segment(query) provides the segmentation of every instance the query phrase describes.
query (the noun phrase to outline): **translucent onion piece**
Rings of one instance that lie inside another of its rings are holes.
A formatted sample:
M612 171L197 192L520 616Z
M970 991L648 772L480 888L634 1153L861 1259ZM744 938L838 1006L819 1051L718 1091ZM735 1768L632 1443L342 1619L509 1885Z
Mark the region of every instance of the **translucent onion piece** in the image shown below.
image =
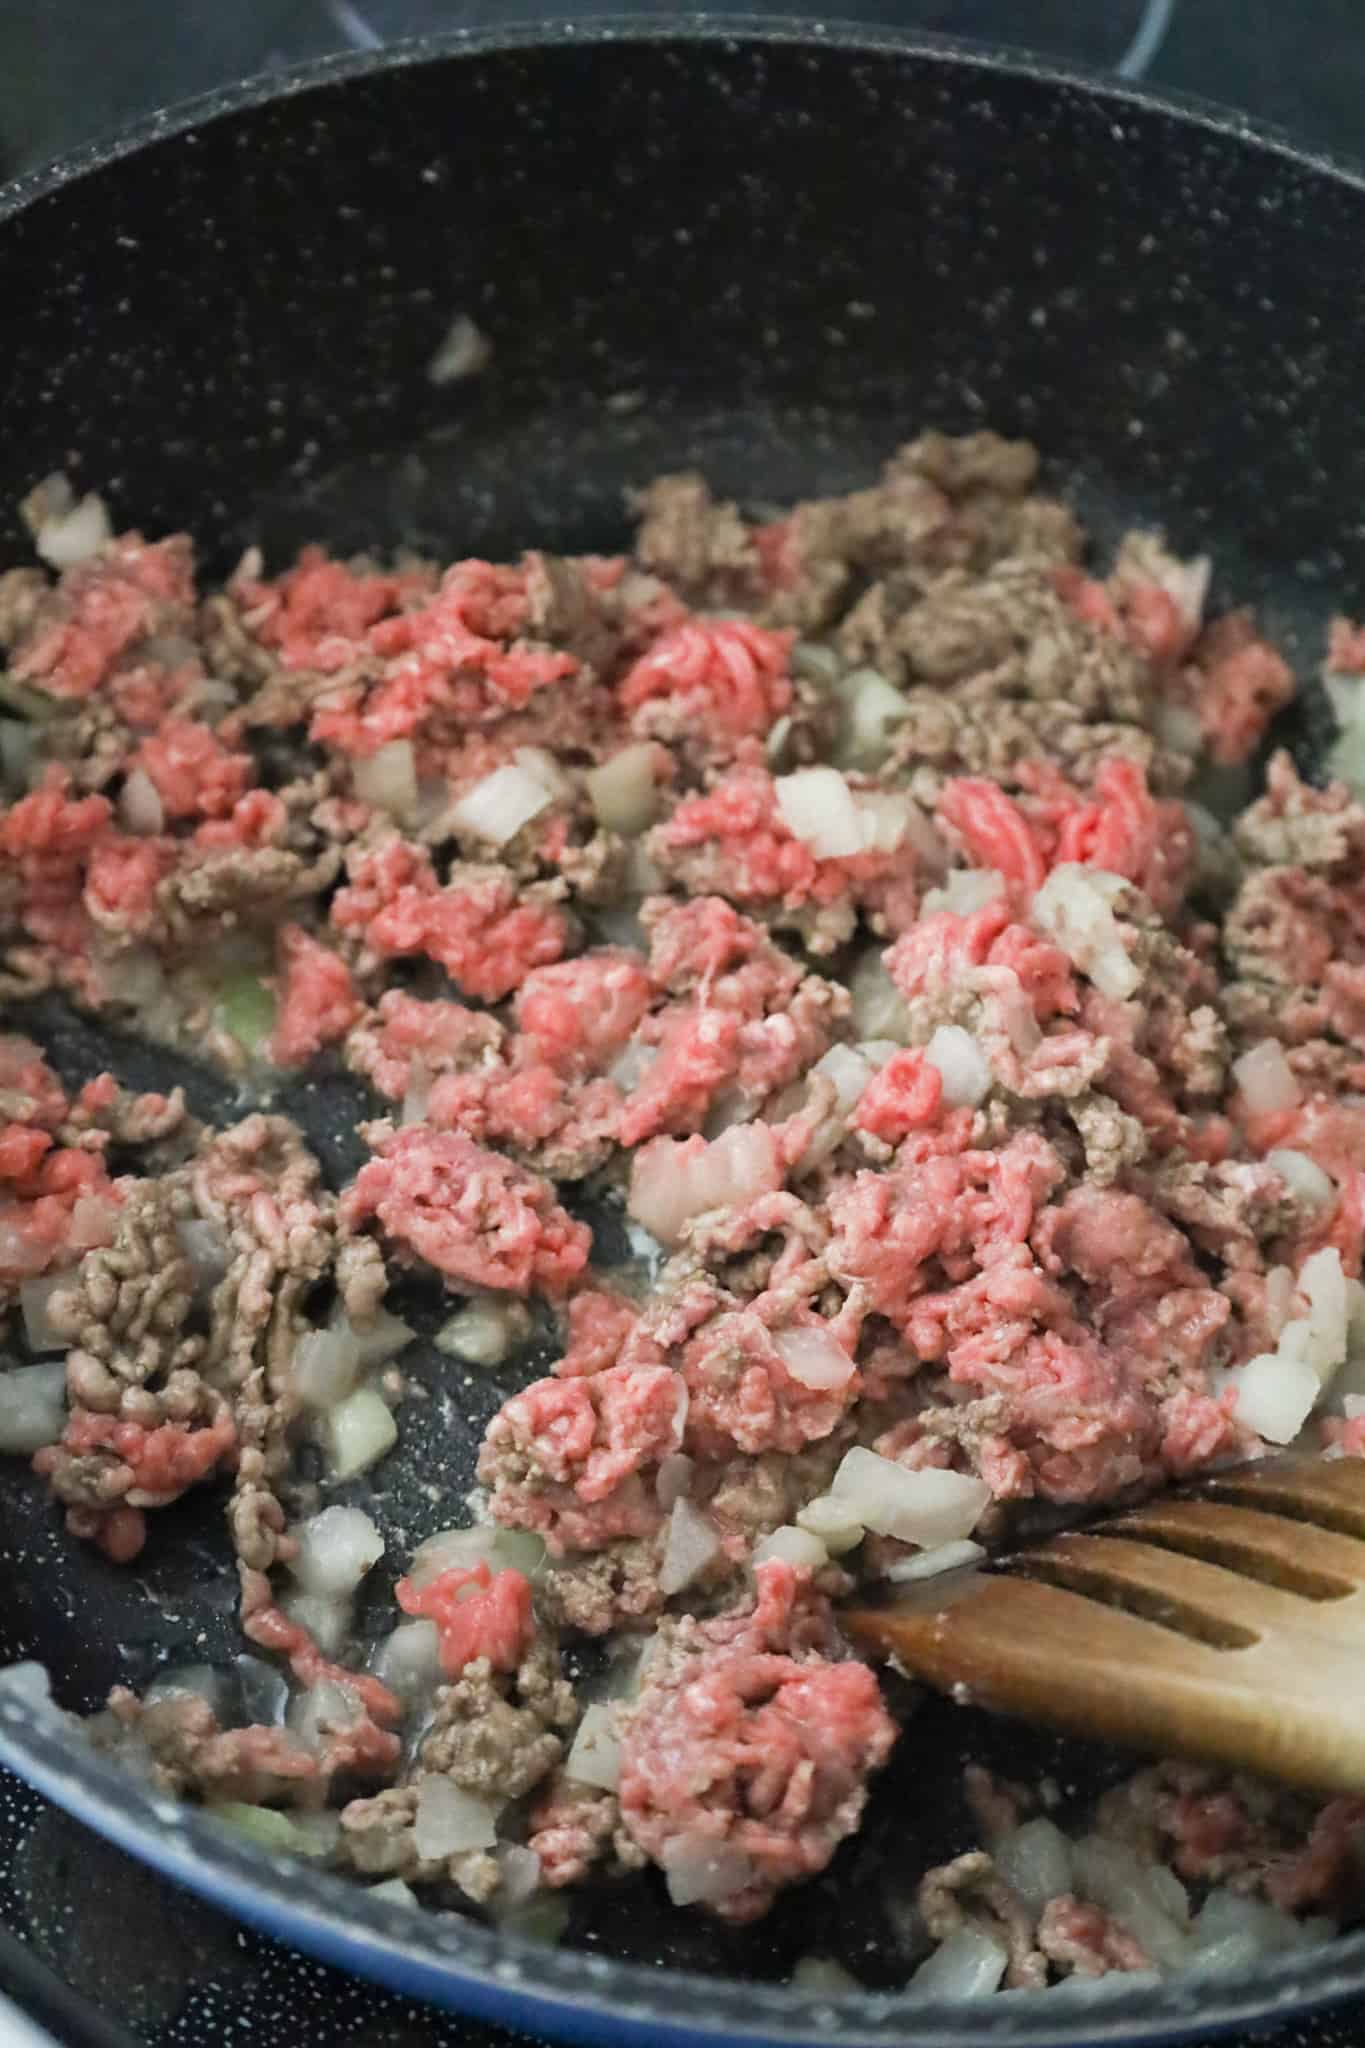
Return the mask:
M342 1480L355 1476L380 1460L397 1441L398 1431L392 1412L376 1389L362 1385L329 1411L324 1422L330 1471L335 1478Z
M293 1532L297 1547L289 1568L302 1590L332 1598L350 1596L384 1552L385 1542L373 1520L359 1508L335 1505L296 1526Z
M620 1743L616 1734L612 1709L604 1703L596 1703L586 1708L565 1763L567 1775L576 1781L610 1791L617 1790L620 1774Z

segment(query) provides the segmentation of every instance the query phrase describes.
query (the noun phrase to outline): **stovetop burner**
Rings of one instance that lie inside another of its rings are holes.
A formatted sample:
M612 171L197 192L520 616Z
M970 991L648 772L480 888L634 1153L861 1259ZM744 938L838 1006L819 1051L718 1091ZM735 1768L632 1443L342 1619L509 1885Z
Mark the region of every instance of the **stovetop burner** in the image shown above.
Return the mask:
M0 1916L66 1983L153 2048L215 2048L237 2036L264 2048L289 2048L307 2037L365 2048L531 2048L503 2031L430 2012L291 1953L183 1896L0 1773ZM171 15L161 0L46 0L44 7L0 8L0 173L30 167L150 108L236 78L345 47L364 48L443 27L541 18L570 10L555 0L231 0L179 0ZM889 23L1016 45L1228 103L1329 150L1365 154L1365 9L1352 0L1102 0L891 0L773 0L774 10L807 17ZM1260 2040L1263 2048L1358 2048L1365 2036L1365 2003ZM574 0L574 16L622 12L626 0ZM709 13L753 12L759 0L710 0ZM641 16L670 11L670 0L634 0Z

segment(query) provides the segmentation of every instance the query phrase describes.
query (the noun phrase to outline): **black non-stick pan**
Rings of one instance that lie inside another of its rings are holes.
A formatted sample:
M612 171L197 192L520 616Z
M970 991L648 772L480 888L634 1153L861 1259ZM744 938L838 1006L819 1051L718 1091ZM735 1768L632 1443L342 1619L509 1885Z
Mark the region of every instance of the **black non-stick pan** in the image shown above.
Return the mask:
M302 541L500 556L537 541L572 550L614 547L624 536L623 491L662 469L699 465L724 493L763 503L854 486L921 423L1033 435L1102 538L1136 516L1163 521L1180 551L1213 550L1224 585L1253 600L1307 672L1331 607L1359 611L1365 579L1365 431L1359 337L1365 329L1365 187L1357 177L1225 118L1006 60L859 31L685 23L454 37L317 67L178 111L0 196L0 507L59 466L105 491L122 523L195 532L212 574L252 540L278 562ZM733 1934L669 1910L649 1884L581 1899L560 1947L523 1945L456 1916L414 1915L296 1863L279 1863L115 1774L13 1680L0 1681L0 1757L95 1827L266 1929L416 1995L582 2041L1069 2044L1164 2040L1262 2020L1365 1988L1365 1936L1236 1977L1006 1995L978 2007L929 2009L901 1991L910 1965L885 1911L888 1886L966 1839L957 1766L975 1754L1016 1776L1050 1772L1079 1801L1127 1764L950 1707L923 1709L877 1788L867 1831L755 1930ZM112 1681L236 1655L235 1585L214 1499L204 1492L157 1517L147 1556L128 1571L66 1542L39 1484L13 1463L0 1476L0 1657L45 1662L62 1707L94 1708ZM415 1358L439 1399L409 1413L396 1454L358 1491L401 1555L461 1501L481 1425L507 1384L463 1376L425 1342ZM167 1086L173 1062L44 1006L20 1019L72 1078L109 1064L134 1084ZM294 1083L283 1096L338 1177L356 1162L358 1099L342 1079ZM428 367L456 316L473 320L493 349L480 376L436 383ZM797 1957L813 1950L840 1957L870 1990L814 2000L783 1985ZM201 1114L232 1115L230 1091L187 1067L181 1077ZM429 1334L441 1305L415 1285L404 1309ZM22 538L6 512L0 560L21 558Z

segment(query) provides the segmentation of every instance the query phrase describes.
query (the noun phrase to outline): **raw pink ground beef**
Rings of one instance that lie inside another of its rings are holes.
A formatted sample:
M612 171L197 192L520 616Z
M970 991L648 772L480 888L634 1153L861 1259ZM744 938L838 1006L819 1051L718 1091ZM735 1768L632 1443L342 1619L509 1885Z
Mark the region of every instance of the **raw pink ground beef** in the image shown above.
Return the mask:
M817 1650L792 1643L791 1613L805 1592L805 1576L774 1560L757 1568L757 1604L745 1627L702 1623L670 1644L666 1674L647 1680L623 1736L620 1799L628 1831L666 1871L684 1853L726 1852L736 1858L743 1881L717 1907L724 1918L744 1922L765 1912L779 1886L821 1870L842 1838L857 1827L868 1773L886 1759L897 1734L870 1671L855 1662L834 1662Z
M373 1215L402 1250L421 1257L451 1280L524 1294L534 1287L551 1294L560 1293L586 1265L591 1238L586 1226L574 1223L554 1200L548 1184L458 1135L419 1126L403 1129L380 1141L374 1158L361 1171L342 1203L342 1220L353 1229Z

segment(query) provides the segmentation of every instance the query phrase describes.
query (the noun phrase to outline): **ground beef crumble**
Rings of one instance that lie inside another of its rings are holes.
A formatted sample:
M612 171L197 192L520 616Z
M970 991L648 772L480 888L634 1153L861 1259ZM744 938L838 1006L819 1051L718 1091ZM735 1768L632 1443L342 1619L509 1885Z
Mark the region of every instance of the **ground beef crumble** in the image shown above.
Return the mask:
M1310 1433L1332 1455L1365 1455L1359 1277L1365 1193L1365 805L1274 753L1257 799L1222 823L1201 800L1253 760L1297 680L1245 610L1206 617L1209 567L1136 530L1100 565L1025 442L927 432L897 451L870 487L757 518L689 472L643 488L630 556L388 562L309 550L277 573L252 549L223 588L201 592L188 539L116 535L55 577L24 566L0 575L0 635L13 727L0 786L0 990L46 991L232 1074L243 1089L237 1121L203 1129L178 1093L130 1095L107 1073L70 1092L28 1037L0 1035L0 1303L9 1351L50 1389L27 1448L74 1536L126 1564L157 1539L155 1513L194 1487L222 1486L248 1641L289 1687L283 1726L190 1690L115 1691L91 1736L169 1791L225 1812L267 1807L316 1825L334 1863L497 1918L533 1893L657 1867L675 1900L742 1924L824 1866L858 1823L896 1732L875 1677L841 1642L833 1600L895 1567L910 1547L857 1521L837 1478L848 1452L983 1481L982 1538L1003 1541L1022 1502L1070 1513L1264 1448L1240 1373L1320 1309L1312 1272L1346 1286L1345 1333ZM383 1564L394 1612L383 1643L360 1643L352 1601L379 1539L301 1477L304 1444L345 1470L343 1414L386 1446L410 1332L385 1306L391 1272L445 1300L451 1352L487 1370L533 1330L541 1376L508 1380L482 1441L476 1523ZM1188 1765L1159 1764L1124 1783L1092 1817L1098 1840L1197 1891L1229 1890L1290 1915L1360 1916L1358 1803L1314 1803ZM1011 1884L1008 1849L1031 1795L973 1782L981 1842L919 1879L910 1919L921 1950L972 1928L998 1944L1010 1988L1167 1964L1084 1875L1042 1900ZM341 1068L371 1097L364 1164L339 1191L272 1097L288 1075ZM602 1699L565 1677L560 1651L597 1647L638 1669ZM603 1270L582 1205L625 1214L633 1261ZM1360 629L1336 622L1328 658L1338 679L1365 670ZM339 1585L339 1528L365 1557Z

